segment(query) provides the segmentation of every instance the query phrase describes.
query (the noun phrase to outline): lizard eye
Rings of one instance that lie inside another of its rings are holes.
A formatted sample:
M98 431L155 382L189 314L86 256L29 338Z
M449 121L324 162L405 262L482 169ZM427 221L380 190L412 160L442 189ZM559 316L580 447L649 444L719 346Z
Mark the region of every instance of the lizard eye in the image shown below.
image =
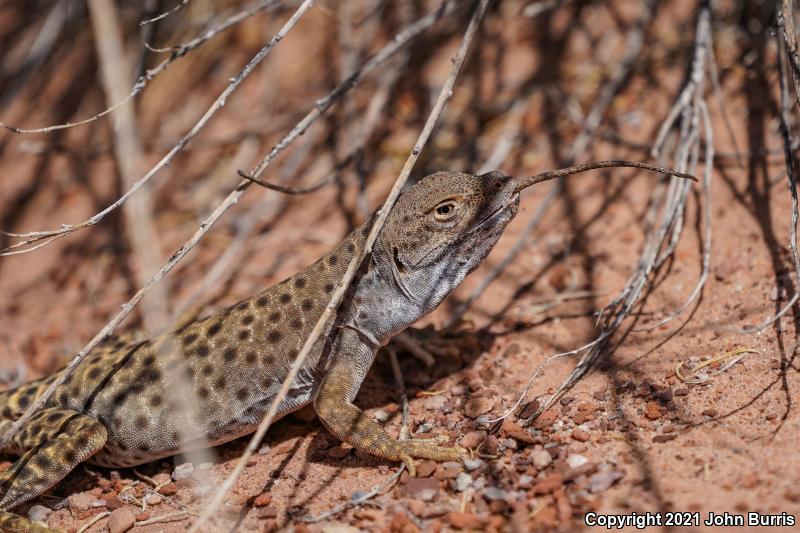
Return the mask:
M436 206L434 217L439 221L445 221L451 218L455 214L456 210L456 204L451 201L446 201Z

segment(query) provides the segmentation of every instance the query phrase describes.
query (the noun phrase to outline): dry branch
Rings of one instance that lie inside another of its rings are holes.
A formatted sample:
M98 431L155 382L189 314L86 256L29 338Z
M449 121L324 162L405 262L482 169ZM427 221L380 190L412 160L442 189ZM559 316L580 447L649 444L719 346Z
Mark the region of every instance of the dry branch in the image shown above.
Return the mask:
M353 279L359 266L371 252L372 247L392 208L406 183L415 164L447 102L451 97L454 84L463 64L472 41L476 34L489 0L481 0L472 17L465 33L449 74L419 136L394 185L371 227L363 247L350 263L341 281L336 288L324 310L291 366L289 372L265 415L233 470L219 488L204 512L192 526L190 533L196 532L217 511L225 496L231 489L272 423L279 407L292 385L307 356L322 333L329 319L335 311Z
M591 344L591 348L578 362L570 374L551 397L525 423L529 424L544 410L548 408L566 390L577 382L602 355L610 339L619 329L639 300L653 273L674 251L683 229L683 219L689 188L689 181L669 180L666 196L656 189L651 200L651 217L661 208L661 221L650 231L637 266L619 295L601 313L599 318L600 332ZM701 123L709 129L706 133L706 139L711 139L710 126L704 119L704 91L708 57L711 52L711 10L709 2L703 2L698 12L694 48L692 56L689 78L669 112L657 136L653 151L656 155L660 153L665 139L680 119L677 145L674 152L675 168L683 172L696 166L700 151L699 147ZM696 288L687 301L669 319L687 307L699 294L707 277L710 242L710 209L705 209L707 228L703 241L703 260L702 271ZM708 204L713 155L711 147L707 146L705 152L706 162L703 180L703 201Z
M130 78L129 62L125 58L123 40L116 8L112 0L89 0L90 15L96 36L94 40L100 64L102 84L109 105L124 98ZM137 285L144 285L151 273L157 270L161 262L158 256L158 238L153 217L153 202L151 192L148 188L143 188L138 196L132 199L124 208L125 228L131 247ZM114 149L123 189L131 188L141 171L142 151L132 103L128 102L117 109L112 127L114 136ZM167 321L167 300L168 289L159 284L144 304L143 318L146 330L152 334Z

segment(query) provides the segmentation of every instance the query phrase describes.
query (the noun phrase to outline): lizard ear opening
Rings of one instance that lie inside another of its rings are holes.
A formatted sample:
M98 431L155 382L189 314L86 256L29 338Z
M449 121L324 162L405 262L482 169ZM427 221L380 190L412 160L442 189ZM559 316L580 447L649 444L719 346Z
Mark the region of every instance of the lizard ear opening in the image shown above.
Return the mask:
M405 273L405 267L400 259L398 249L399 248L395 247L393 249L393 259L398 272L403 273Z

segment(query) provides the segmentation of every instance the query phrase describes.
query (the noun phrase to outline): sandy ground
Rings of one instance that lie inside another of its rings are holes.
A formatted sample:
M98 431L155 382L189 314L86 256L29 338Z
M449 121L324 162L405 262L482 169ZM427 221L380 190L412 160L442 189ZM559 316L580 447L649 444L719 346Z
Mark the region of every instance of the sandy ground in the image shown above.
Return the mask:
M788 516L800 519L800 475L797 354L798 308L761 333L742 334L780 309L796 289L789 248L790 204L777 126L769 114L775 73L762 66L774 60L774 49L737 36L742 49L719 51L728 109L740 149L761 157L718 158L712 185L713 247L711 271L699 301L674 320L649 332L645 328L684 303L701 273L697 196L690 197L684 234L672 262L660 272L644 304L628 322L635 329L615 339L615 347L594 370L527 429L510 418L492 435L475 421L479 415L500 415L514 404L533 371L547 356L577 347L594 338L595 312L614 298L636 263L644 238L642 220L655 177L621 169L572 179L513 264L490 286L455 329L439 331L455 307L508 252L547 191L547 184L524 194L521 211L489 258L440 309L424 321L424 343L446 348L430 369L401 350L401 367L410 401L412 434L447 434L452 441L479 451L464 464L419 463L417 479L405 474L370 501L318 522L303 521L340 505L393 477L397 466L355 452L326 433L311 411L295 414L275 424L208 530L219 531L322 531L585 530L587 513L649 517L662 523L647 530L742 531L703 525L711 513L744 516L750 511L778 517L759 531L790 531ZM33 253L0 260L0 363L10 383L19 367L31 378L53 371L95 334L132 292L126 247L114 236L121 222L113 219L105 230L88 230ZM17 510L47 517L47 523L73 532L99 517L86 531L97 532L136 520L135 532L183 531L242 453L246 439L218 447L212 464L161 461L133 471L80 467L50 492ZM248 249L228 284L209 298L207 310L221 307L286 277L324 253L348 230L339 191L329 187L309 197L282 199L270 222L248 241ZM51 186L34 193L9 230L51 227L89 215L116 193L103 177L114 168L107 156L86 167L57 154L47 163ZM667 59L662 96L654 98L651 83L636 76L614 105L615 116L631 110L629 120L614 122L614 132L634 143L649 143L683 79L688 54ZM176 193L158 189L158 220L165 258L189 235L198 218L189 208L199 195L219 199L226 180L209 189L192 188L190 178L217 167L201 153L179 162L189 177L176 177ZM387 356L376 361L356 402L396 434L400 428L399 397ZM535 97L522 128L535 140L507 171L518 174L552 166L558 137L536 134L546 128L546 104ZM176 302L189 295L234 236L224 225L169 278ZM702 384L686 384L676 376L676 367L702 361L739 348L750 349L738 363ZM691 42L694 2L673 2L658 18L657 40ZM553 360L536 379L528 397L528 413L556 389L578 360L573 356ZM371 206L380 203L391 183L396 157L379 169L365 196ZM596 138L590 159L622 157L645 159L647 154ZM2 158L2 175L30 176L37 166L33 155ZM4 210L25 194L20 180L0 182ZM712 109L718 153L734 151L717 109ZM568 48L579 70L592 46L576 35ZM385 142L409 147L416 130L410 125ZM565 87L584 99L585 88L567 75ZM533 72L542 57L525 58L524 50L516 60ZM270 194L255 190L244 200L242 210ZM91 134L74 131L65 140L77 143ZM551 21L555 32L566 23L558 13ZM741 60L761 49L763 58ZM164 125L177 130L184 119ZM730 28L720 25L721 41ZM445 127L441 139L455 134ZM352 204L352 189L343 196Z

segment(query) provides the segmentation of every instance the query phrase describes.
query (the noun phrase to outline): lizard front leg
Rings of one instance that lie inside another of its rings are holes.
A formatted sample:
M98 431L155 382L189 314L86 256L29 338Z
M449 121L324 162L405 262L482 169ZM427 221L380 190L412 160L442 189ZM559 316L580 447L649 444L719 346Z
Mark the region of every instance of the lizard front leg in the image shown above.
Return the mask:
M356 395L372 359L371 352L365 357L364 351L372 351L362 343L353 341L353 334L346 334L344 339L337 347L332 362L319 386L314 402L314 408L323 424L333 435L363 452L386 459L405 463L411 475L415 475L414 459L418 458L439 461L458 460L465 450L457 447L444 447L438 445L430 439L401 441L392 437L375 421L352 403ZM351 349L343 350L346 346Z
M53 532L58 530L41 527L24 518L6 511L39 495L60 481L77 465L105 446L107 434L105 426L93 418L68 409L50 408L35 414L14 439L14 448L23 453L11 467L0 475L0 531L19 533L32 533Z

